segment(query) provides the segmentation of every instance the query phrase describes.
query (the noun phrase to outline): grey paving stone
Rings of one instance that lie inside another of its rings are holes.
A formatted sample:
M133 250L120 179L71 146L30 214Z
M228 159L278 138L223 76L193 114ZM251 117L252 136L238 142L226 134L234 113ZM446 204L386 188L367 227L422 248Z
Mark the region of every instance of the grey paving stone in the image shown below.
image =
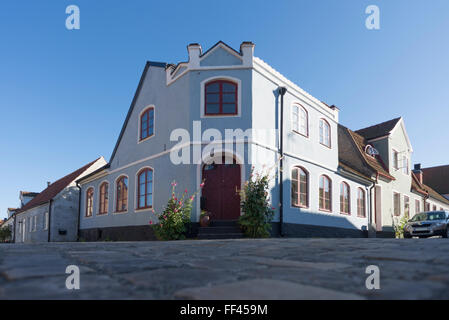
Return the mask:
M214 286L183 289L175 293L175 298L185 299L202 300L206 299L219 300L266 300L273 299L288 300L311 299L358 300L364 299L362 297L354 294L349 294L327 289L279 280L265 279L255 279L253 280L241 281L228 284Z

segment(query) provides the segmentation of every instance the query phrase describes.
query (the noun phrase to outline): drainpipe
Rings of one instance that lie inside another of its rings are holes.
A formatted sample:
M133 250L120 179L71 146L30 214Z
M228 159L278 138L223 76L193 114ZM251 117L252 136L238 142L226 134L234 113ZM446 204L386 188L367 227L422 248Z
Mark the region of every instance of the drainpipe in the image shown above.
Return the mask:
M283 154L283 127L284 105L284 96L287 91L288 90L284 87L279 87L278 91L280 95L281 99L280 110L280 145L279 147L280 159L279 165L280 183L279 195L280 199L280 208L279 206L280 214L280 236L284 238L283 217Z
M51 210L53 199L50 199L49 204L48 221L48 242L52 241L51 240Z
M12 242L15 243L16 241L16 215L14 212L13 216L14 214L14 218L13 227L14 225L13 229L14 227L13 231L14 230Z
M372 196L373 198L373 192L372 192L376 184L376 181L373 181L371 186L369 188L369 206L368 225L368 238L369 236L369 231L371 227L373 219L373 201ZM377 181L377 178L376 179Z
M82 193L81 192L81 188L78 183L77 181L76 184L76 185L79 190L79 194L78 209L78 214L77 221L78 219L77 232L77 241L79 241L80 233L80 224L81 206L81 197Z

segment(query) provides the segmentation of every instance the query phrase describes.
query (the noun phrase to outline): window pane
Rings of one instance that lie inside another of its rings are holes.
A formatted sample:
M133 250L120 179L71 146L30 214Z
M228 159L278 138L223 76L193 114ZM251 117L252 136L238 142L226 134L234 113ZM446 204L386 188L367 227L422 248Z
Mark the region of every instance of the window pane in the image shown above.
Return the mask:
M145 196L143 195L142 194L139 198L139 202L138 207L140 208L145 207Z
M219 94L208 94L206 95L207 103L219 103Z
M208 103L206 106L206 113L209 114L218 114L219 112L219 106L218 104L214 104Z
M236 95L233 93L225 93L227 94L223 94L223 103L236 103ZM212 100L211 102L213 102Z
M219 84L217 81L216 83L208 84L206 87L206 92L219 92Z
M148 118L148 114L146 111L142 116L142 123L147 122Z
M236 92L236 85L224 82L223 85L223 92Z
M292 202L294 205L298 204L298 192L297 194L298 186L297 181L293 180L292 181L291 190Z
M146 198L147 200L147 206L152 206L152 194L147 194Z
M236 105L234 104L223 104L223 113L226 114L232 114L236 112Z

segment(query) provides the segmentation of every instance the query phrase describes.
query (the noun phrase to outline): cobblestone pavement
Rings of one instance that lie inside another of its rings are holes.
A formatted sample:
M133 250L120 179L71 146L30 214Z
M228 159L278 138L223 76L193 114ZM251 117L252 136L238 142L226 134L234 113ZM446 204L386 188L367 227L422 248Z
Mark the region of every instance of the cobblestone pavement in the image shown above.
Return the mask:
M449 239L269 239L253 240L241 239L236 240L224 240L160 242L107 242L85 243L19 244L0 244L0 299L308 299L449 299ZM365 281L368 276L365 272L367 265L377 265L380 269L380 290L366 290ZM65 286L67 276L65 272L67 265L77 265L80 269L80 290L68 290Z

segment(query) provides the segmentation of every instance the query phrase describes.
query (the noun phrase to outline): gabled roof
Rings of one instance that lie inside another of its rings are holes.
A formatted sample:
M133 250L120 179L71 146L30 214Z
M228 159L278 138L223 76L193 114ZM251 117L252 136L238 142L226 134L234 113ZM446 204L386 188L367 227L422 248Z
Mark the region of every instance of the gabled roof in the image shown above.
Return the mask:
M390 174L383 161L380 155L372 156L368 155L365 151L366 147L368 144L364 137L349 129L339 124L339 161L356 170L365 175L371 175L374 173L378 174L390 180L395 180L395 178Z
M449 194L449 164L444 166L440 166L427 168L422 168L423 174L423 182L437 191L441 194Z
M44 190L31 200L23 207L19 209L16 213L20 213L26 211L30 209L48 202L51 200L78 177L89 168L96 162L102 158L98 158L73 172L58 180L51 184Z
M385 136L389 134L395 128L397 124L401 119L401 117L399 117L394 119L377 124L372 126L357 130L356 133L362 136L368 140L369 140Z
M166 68L167 64L162 62L157 62L147 61L144 70L142 74L137 88L130 106L125 120L114 148L110 159L109 163L111 163L115 155L126 128L128 122L136 103L138 97L140 93L145 78L149 68L151 66L163 68Z
M34 197L38 195L40 193L36 192L20 191L20 195L23 196L30 197Z
M412 174L412 190L422 194L449 205L449 200L447 199L439 193L429 186L423 183L420 183L419 179L417 177L413 171Z

